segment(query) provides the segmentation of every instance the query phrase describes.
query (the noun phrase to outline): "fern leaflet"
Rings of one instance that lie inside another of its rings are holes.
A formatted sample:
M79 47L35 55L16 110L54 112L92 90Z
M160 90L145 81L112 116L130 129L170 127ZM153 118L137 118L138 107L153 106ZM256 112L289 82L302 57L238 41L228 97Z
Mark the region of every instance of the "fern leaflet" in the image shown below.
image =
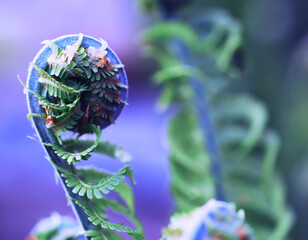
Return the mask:
M96 135L96 141L93 143L94 144L81 152L77 153L73 153L63 150L62 147L58 146L48 143L43 143L47 146L51 146L54 150L57 155L63 159L67 161L68 164L73 164L77 162L80 162L80 160L89 160L87 159L91 156L90 153L94 151L98 144L102 135L102 133L99 126L91 125L90 127L92 130Z

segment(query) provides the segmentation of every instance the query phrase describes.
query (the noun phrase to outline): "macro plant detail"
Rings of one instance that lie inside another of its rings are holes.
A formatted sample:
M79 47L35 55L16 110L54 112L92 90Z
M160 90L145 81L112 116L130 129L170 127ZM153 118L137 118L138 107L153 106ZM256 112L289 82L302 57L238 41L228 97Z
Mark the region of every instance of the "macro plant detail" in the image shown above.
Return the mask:
M145 54L159 65L152 78L162 91L159 103L162 110L173 112L167 124L168 156L170 172L170 189L175 205L168 226L162 229L162 240L287 240L294 220L293 212L286 200L284 183L275 168L281 142L276 132L267 127L268 115L265 104L248 93L243 93L242 80L247 78L245 74L246 64L243 48L243 25L228 12L218 9L204 10L202 1L172 0L139 0L140 5L156 22L142 33ZM128 84L124 66L105 41L78 34L74 34L42 42L46 44L30 64L27 86L19 79L27 95L29 110L28 119L33 123L38 139L31 138L41 143L47 154L47 159L53 167L80 225L70 219L54 215L39 222L32 230L26 240L69 240L73 239L114 240L131 238L141 240L154 237L144 235L142 225L136 216L133 192L130 184L135 185L133 170L128 165L132 156L119 146L104 139L102 130L114 123L127 103ZM114 173L91 166L84 166L95 153L119 160L124 165ZM113 213L125 216L125 224L112 219Z
M82 160L88 160L94 152L118 159L125 163L129 162L131 156L115 144L105 141L101 141L102 129L115 122L126 103L128 87L124 66L103 39L99 40L79 34L64 36L53 41L43 41L46 45L38 54L30 66L27 86L22 83L27 93L29 110L28 118L33 121L37 134L47 153L47 158L58 173L69 200L84 230L77 239L123 239L118 233L125 232L135 239L144 239L141 225L135 215L134 200L131 188L124 180L126 176L135 184L132 170L127 165L114 174L89 166L85 167L75 166ZM135 229L126 226L122 223L114 223L106 217L108 209L123 215L134 224ZM84 134L96 134L96 140L83 138ZM107 196L111 191L116 193L118 197L107 198ZM64 136L67 131L72 132L78 136Z
M118 73L119 69L125 67L121 64L113 64L107 56L107 43L103 40L99 49L91 46L85 49L81 46L83 35L79 35L77 42L72 45L68 45L65 49L60 49L56 44L51 41L43 41L51 48L52 52L47 60L48 66L47 72L39 67L34 63L32 63L34 69L38 71L39 77L38 81L43 87L40 93L34 93L39 100L44 111L41 116L33 114L29 114L29 118L34 116L43 118L48 126L55 134L60 142L59 135L68 129L72 129L81 134L94 131L90 128L90 124L103 127L113 123L119 112L116 114L117 110L124 107L120 105L125 103L127 84L126 82L121 83Z
M228 202L234 202L238 208L243 209L246 214L246 220L253 230L252 235L242 238L233 239L253 239L253 235L258 239L272 239L278 240L287 239L293 222L293 214L286 202L284 186L278 174L274 169L279 147L279 138L273 130L267 129L266 125L268 116L264 104L248 94L239 93L234 86L242 74L235 62L242 44L242 25L223 10L216 9L205 11L202 7L198 12L198 4L190 4L184 1L181 6L172 4L173 1L140 1L147 11L151 11L156 20L161 19L142 34L145 46L145 54L159 63L159 69L153 76L155 82L162 87L162 93L159 104L165 109L171 106L175 107L177 111L169 122L168 132L169 146L169 157L171 173L171 188L176 205L175 216L179 214L186 214L203 205L212 198ZM205 232L204 239L212 239ZM181 231L185 232L185 226L182 226ZM176 239L182 239L179 235ZM190 235L190 239L196 239Z

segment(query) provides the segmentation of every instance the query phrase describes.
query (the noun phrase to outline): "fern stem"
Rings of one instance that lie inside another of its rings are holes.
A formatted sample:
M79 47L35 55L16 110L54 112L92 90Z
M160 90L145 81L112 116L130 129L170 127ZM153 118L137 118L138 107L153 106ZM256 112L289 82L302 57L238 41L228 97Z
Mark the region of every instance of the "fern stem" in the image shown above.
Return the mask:
M33 118L35 129L39 138L40 142L44 143L48 143L57 144L57 140L55 138L48 129L47 129L43 119L39 118ZM85 231L95 229L88 219L88 217L82 208L75 203L74 201L70 200L71 207L76 216L78 221ZM71 172L74 170L65 164L61 158L57 156L53 149L49 146L45 146L45 144L42 144L46 153L48 157L53 163L62 168ZM35 95L31 93L28 93L28 102L31 112L40 112L40 106L37 99ZM56 170L59 174L62 186L65 192L66 196L75 197L73 198L81 199L81 197L73 193L71 189L67 187L65 183L65 179L61 175L61 171ZM28 83L32 89L36 89L38 86L37 82L32 81ZM77 240L88 240L87 236L80 236Z
M201 127L205 142L205 149L207 149L211 163L211 172L213 176L215 184L215 198L218 200L225 200L225 196L224 192L221 161L216 141L214 128L210 118L209 107L206 101L206 93L204 88L204 84L203 84L197 79L193 78L189 78L188 80L194 92L194 102L193 100L195 110ZM185 48L187 47L180 43L178 43L181 49L179 55L185 55L181 59L186 61L185 65L189 63L189 53L185 53Z
M216 141L214 128L211 121L210 117L209 108L206 101L206 90L204 84L197 79L192 77L189 77L188 81L192 88L194 93L194 99L193 104L201 127L205 142L205 148L208 151L211 163L211 172L213 176L215 184L215 198L222 201L225 200L225 195L224 191L221 161ZM175 50L175 53L180 61L187 66L190 66L193 61L189 50L186 45L182 42L178 40L174 40L173 46ZM169 8L162 8L163 13L165 20L176 20L176 17L173 11Z
M201 92L203 92L202 85L197 83L199 82L195 79L190 79L190 82L194 90L195 94L195 106L196 110L203 132L206 143L205 144L210 155L211 165L211 171L214 177L215 182L216 200L225 200L225 196L223 186L223 181L221 165L221 160L218 151L215 136L214 130L210 118L208 108L202 96L206 96Z

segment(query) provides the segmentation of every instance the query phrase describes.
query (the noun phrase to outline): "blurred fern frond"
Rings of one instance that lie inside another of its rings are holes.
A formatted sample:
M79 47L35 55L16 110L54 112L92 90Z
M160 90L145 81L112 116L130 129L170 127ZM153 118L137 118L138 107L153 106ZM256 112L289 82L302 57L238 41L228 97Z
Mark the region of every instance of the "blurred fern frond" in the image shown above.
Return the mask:
M283 183L274 169L279 147L279 138L273 130L267 129L266 125L268 116L264 104L250 95L237 93L232 89L234 80L240 76L240 71L234 64L235 55L242 43L242 25L227 13L221 10L212 10L194 17L185 23L171 13L171 21L160 22L144 32L144 40L146 44L146 54L156 60L161 68L154 75L154 80L163 88L160 104L165 108L175 104L179 109L169 123L168 136L170 148L169 153L172 176L171 186L176 205L176 212L186 212L202 205L210 199L218 196L224 200L236 203L237 207L245 210L248 224L253 228L258 239L280 240L286 239L293 221L293 215L286 203Z

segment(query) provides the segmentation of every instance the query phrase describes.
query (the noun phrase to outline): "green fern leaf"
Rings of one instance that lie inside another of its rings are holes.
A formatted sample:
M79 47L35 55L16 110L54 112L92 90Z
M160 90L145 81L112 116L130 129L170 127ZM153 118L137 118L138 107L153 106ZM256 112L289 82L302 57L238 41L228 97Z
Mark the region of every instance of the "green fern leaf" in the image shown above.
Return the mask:
M154 80L159 84L163 83L167 81L181 79L191 77L199 79L207 79L206 75L201 71L196 68L195 68L188 66L180 65L176 65L178 66L173 66L168 68L164 68L156 73L154 76Z
M158 23L143 33L143 39L145 43L152 43L158 41L162 41L171 39L175 39L175 38L183 40L185 43L192 47L194 47L198 44L199 40L198 37L193 29L188 25L183 23L177 22L173 22L169 21L171 22L166 22Z
M78 175L87 182L100 182L102 178L103 179L111 176L111 174L104 171L89 167L78 168ZM134 203L134 198L132 190L129 185L128 185L123 181L118 184L118 186L113 190L118 193L124 201L129 210L134 213L135 212Z
M51 144L47 143L49 144L43 143L47 146L51 146L54 150L57 155L63 159L67 161L68 164L73 164L77 162L80 162L80 160L89 160L87 159L91 156L90 153L94 151L98 144L100 140L102 133L99 126L96 127L95 125L90 125L90 127L92 130L96 135L96 140L93 145L86 149L81 152L77 153L73 153L63 150L62 147Z
M98 180L95 176L88 177L87 179L83 180L76 174L73 173L61 168L57 165L53 164L58 170L62 172L61 176L67 178L65 181L68 187L74 188L73 191L75 194L79 194L81 196L87 196L87 198L92 199L95 197L97 199L101 199L103 194L107 194L111 191L115 189L123 180L125 176L131 176L131 169L127 166L118 171L115 175L106 175ZM89 175L89 171L83 170L83 174L88 173ZM99 173L100 177L103 174ZM92 172L94 171L96 170L92 170Z
M86 232L85 235L86 236L90 238L92 240L111 240L109 239L116 240L122 240L124 239L115 233L109 230L104 230L100 228L96 229L98 230L91 230Z
M82 91L84 91L84 88L77 90L74 88L67 86L64 84L59 82L51 76L45 71L41 69L36 65L33 63L31 63L34 68L38 71L40 75L39 82L46 86L48 94L55 97L72 99L73 96L76 95Z
M108 229L113 231L129 233L134 234L136 234L136 231L120 223L118 224L112 223L110 222L101 215L104 215L104 213L103 213L91 205L90 203L77 200L78 199L71 199L77 204L85 210L85 212L88 216L88 220L94 224L95 226L99 226L103 228L104 229Z
M172 176L172 181L171 185L173 193L177 203L178 212L183 212L188 211L197 206L201 206L207 201L212 198L214 187L213 179L211 178L209 158L204 149L204 144L202 135L199 129L198 123L192 109L187 108L177 115L171 120L168 132L168 137L170 145L170 160Z
M119 159L122 162L127 163L131 161L131 155L120 147L108 141L100 141L97 146L94 150L94 152L101 154L103 154L115 159ZM76 142L74 139L65 139L64 141L63 139L63 144L64 148L70 151L79 151L82 149L88 148L90 146L94 144L93 140L80 140Z
M233 134L236 129L232 128L233 124L238 125L243 121L246 123L243 126L245 130L245 135L241 140L240 145L236 148L236 152L230 154L236 154L237 158L244 158L247 153L255 146L261 137L263 133L267 119L267 115L263 104L248 96L238 95L240 96L231 96L225 97L221 99L220 103L218 103L216 109L213 113L217 127L222 129L221 134L225 136L224 132L229 131L230 127ZM226 123L228 121L228 127L225 127ZM248 124L248 128L244 126ZM221 127L222 124L224 127Z

